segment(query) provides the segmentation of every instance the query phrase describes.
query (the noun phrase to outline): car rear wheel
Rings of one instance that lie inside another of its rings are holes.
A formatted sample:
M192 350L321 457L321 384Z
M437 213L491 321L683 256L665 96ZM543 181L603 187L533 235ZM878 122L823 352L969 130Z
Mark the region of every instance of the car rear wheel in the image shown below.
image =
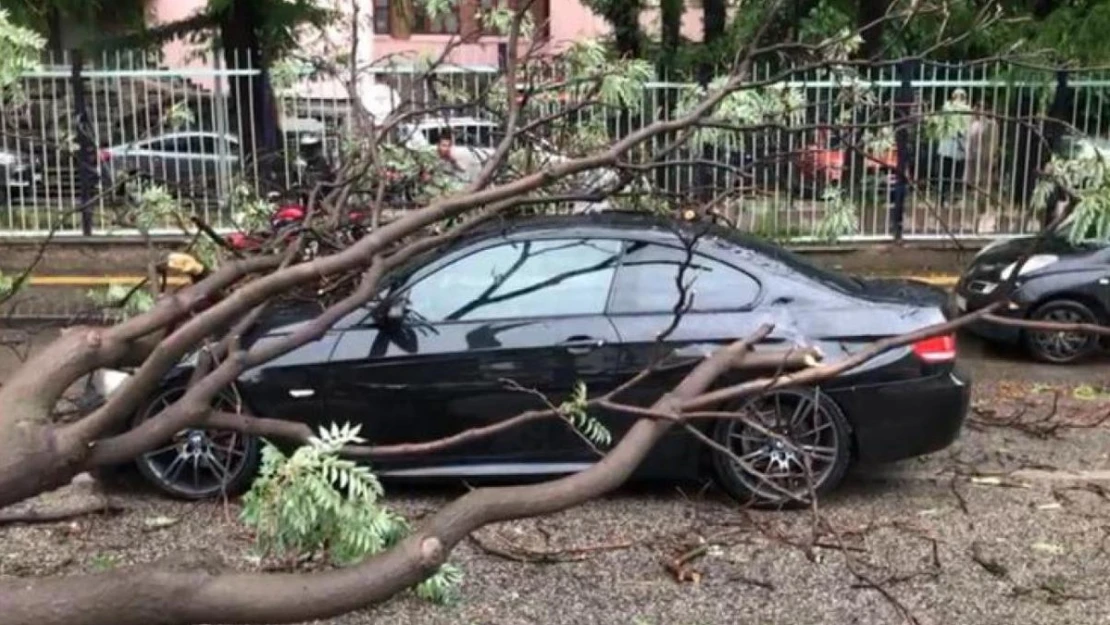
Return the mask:
M197 500L220 496L236 496L247 489L257 472L260 456L258 439L235 432L190 428L178 432L168 441L137 459L136 464L141 475L158 490L176 498ZM185 389L178 387L162 390L136 414L133 426L155 417L183 395ZM216 399L215 408L235 412L237 403L232 396L223 394Z
M713 464L718 482L733 497L742 503L762 507L800 507L829 492L842 481L850 463L850 430L847 420L835 403L817 389L809 390L779 390L748 401L735 411L739 418L719 420L713 431L713 441L733 452L734 459L718 450L713 453Z
M1056 364L1067 364L1081 360L1092 354L1099 346L1099 336L1090 333L1058 331L1035 331L1030 329L1025 331L1024 336L1026 345L1031 354L1040 361ZM1037 308L1030 316L1030 320L1068 324L1099 324L1099 318L1088 306L1073 300L1054 300L1046 303Z

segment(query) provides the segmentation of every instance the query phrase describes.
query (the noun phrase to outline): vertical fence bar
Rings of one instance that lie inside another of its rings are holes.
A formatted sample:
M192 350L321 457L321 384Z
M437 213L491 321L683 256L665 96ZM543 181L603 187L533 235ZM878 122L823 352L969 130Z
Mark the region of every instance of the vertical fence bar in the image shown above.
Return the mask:
M73 130L76 136L78 147L77 165L79 181L79 195L82 233L86 236L91 236L93 227L93 213L92 202L94 190L93 175L93 166L94 150L89 126L90 122L87 106L83 73L84 55L80 49L74 49L71 53L71 87L73 94Z
M888 234L892 235L895 241L901 241L904 235L904 225L905 205L908 189L907 171L910 166L909 123L911 118L906 114L913 105L914 95L912 82L916 69L916 61L904 60L897 67L898 77L900 84L896 93L894 114L895 120L896 175L890 212Z

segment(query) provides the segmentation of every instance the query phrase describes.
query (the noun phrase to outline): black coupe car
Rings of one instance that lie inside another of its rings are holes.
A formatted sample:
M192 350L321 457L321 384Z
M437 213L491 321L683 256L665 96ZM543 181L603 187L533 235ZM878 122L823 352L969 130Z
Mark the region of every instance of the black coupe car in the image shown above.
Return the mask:
M645 406L669 389L699 358L771 321L775 329L757 349L774 349L798 342L818 346L831 362L880 339L944 321L945 295L925 286L863 280L823 270L782 249L722 227L617 212L508 221L471 233L448 249L419 260L390 277L379 299L341 320L324 337L241 375L236 387L251 414L304 421L315 427L347 422L360 424L362 436L376 444L428 441L542 406L531 388L559 403L583 381L592 395L609 391L645 368L657 353L656 337L672 323L682 281L693 294L692 304L666 340L673 364L630 391L623 400ZM713 477L730 495L772 504L788 498L767 480L790 492L808 494L800 450L808 455L818 494L836 487L852 463L896 461L945 448L958 436L969 402L969 379L957 370L954 336L941 336L883 354L815 388L784 389L722 409L747 411L788 435L794 451L737 420L697 423L704 432L746 460L751 473L678 428L655 448L640 468L638 477L672 479ZM376 463L375 470L382 478L517 479L577 472L597 461L597 453L563 420L547 420L437 453ZM141 474L170 495L196 499L246 487L259 460L258 441L232 434L188 431L137 461ZM316 311L291 308L270 314L247 341L269 341L294 329ZM165 381L164 387L134 419L152 418L186 383L190 367L186 360ZM617 440L631 427L631 416L596 414ZM99 386L108 394L121 378L105 372Z
M1065 323L1105 324L1110 322L1110 242L1093 239L1072 242L1067 235L1071 227L1070 219L1061 223L1057 230L1046 236L1035 250L1036 236L998 240L983 248L972 261L958 282L955 293L956 306L961 313L977 310L997 298L996 290L1002 286L1015 270L1017 261L1028 255L1009 298L1016 306L997 313L1007 317ZM1098 351L1102 342L1098 336L1090 333L1027 330L1016 326L982 321L970 325L970 330L990 341L1024 346L1032 356L1044 362L1062 364L1079 361Z

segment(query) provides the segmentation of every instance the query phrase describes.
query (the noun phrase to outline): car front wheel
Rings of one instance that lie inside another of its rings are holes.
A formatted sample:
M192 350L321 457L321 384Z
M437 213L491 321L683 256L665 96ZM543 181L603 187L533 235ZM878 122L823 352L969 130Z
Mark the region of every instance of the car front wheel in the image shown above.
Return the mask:
M1036 331L1029 328L1024 334L1026 346L1034 357L1044 362L1055 364L1067 364L1081 360L1092 354L1099 346L1099 336L1090 333L1059 331ZM1099 318L1088 306L1076 301L1063 299L1048 302L1037 308L1030 316L1030 320L1062 324L1099 324Z
M137 459L136 464L141 475L158 490L176 498L196 500L222 496L234 496L246 491L257 472L260 458L260 447L257 438L230 431L189 428L175 433L172 438ZM184 388L171 388L162 390L136 414L133 426L155 417L184 394ZM234 413L237 403L233 395L221 395L216 400L214 408Z
M806 390L779 390L751 399L732 412L737 417L718 420L712 438L718 445L731 451L732 457L716 449L713 454L713 465L718 482L728 494L742 503L760 507L800 507L833 490L843 479L851 461L849 424L837 405L818 389Z

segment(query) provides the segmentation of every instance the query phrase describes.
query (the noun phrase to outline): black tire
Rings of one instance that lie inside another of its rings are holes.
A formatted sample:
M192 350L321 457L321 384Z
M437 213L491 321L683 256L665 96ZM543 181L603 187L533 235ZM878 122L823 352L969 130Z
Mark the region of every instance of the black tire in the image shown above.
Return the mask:
M1054 364L1070 364L1087 358L1099 348L1099 336L1087 333L1051 332L1027 330L1022 334L1026 348L1033 357L1043 362ZM1029 315L1030 320L1063 323L1075 323L1100 324L1100 318L1088 305L1069 299L1057 299L1042 304Z
M173 440L136 459L137 470L147 482L163 493L179 499L196 500L220 497L234 497L246 491L257 474L260 461L260 443L256 437L231 432L190 429L175 434ZM184 394L184 387L163 388L135 414L133 426L155 416L168 405ZM223 394L216 399L216 405L234 410L236 403L233 395Z
M851 430L846 418L838 406L818 389L808 390L785 389L773 392L746 402L733 412L749 414L750 420L762 424L767 431L778 431L789 444L770 438L740 419L722 419L716 423L712 435L715 442L730 449L735 455L748 461L748 467L740 467L732 458L716 449L712 453L713 469L719 485L732 497L743 504L763 508L792 508L806 506L814 493L819 499L841 483L851 463ZM772 464L797 475L769 477ZM802 460L797 455L803 451L821 450L808 456L810 481ZM769 485L773 481L779 488Z

